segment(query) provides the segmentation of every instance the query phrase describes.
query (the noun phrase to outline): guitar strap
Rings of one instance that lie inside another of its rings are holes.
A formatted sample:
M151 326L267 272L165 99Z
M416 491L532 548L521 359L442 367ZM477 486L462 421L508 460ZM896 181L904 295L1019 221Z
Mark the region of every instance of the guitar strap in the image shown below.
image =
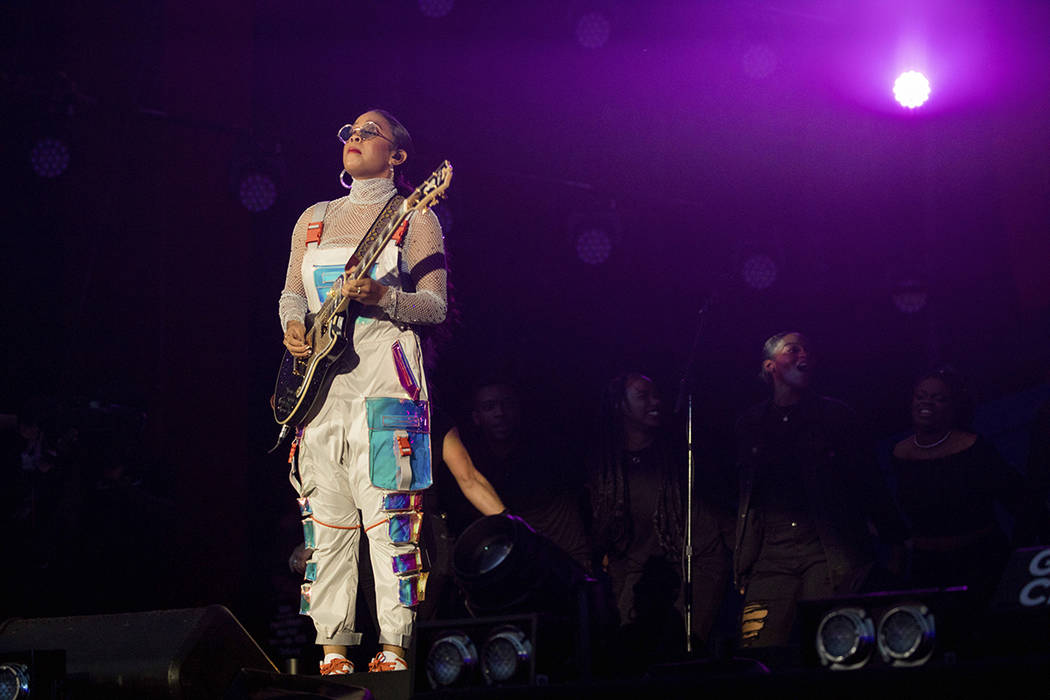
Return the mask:
M386 225L393 217L401 203L404 201L404 197L399 194L395 194L390 198L373 223L355 250L353 257L361 260L374 245L378 241L380 234Z

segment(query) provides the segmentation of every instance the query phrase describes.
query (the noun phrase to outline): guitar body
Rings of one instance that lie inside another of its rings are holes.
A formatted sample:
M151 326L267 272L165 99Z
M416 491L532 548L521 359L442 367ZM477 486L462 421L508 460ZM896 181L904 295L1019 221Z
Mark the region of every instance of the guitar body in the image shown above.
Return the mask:
M297 426L303 424L311 413L323 389L327 387L331 368L348 352L353 355L352 342L353 324L356 317L355 309L360 307L355 303L342 312L335 314L328 323L314 324L308 329L306 337L314 352L307 358L296 358L285 349L280 365L276 381L274 396L274 417L278 424Z

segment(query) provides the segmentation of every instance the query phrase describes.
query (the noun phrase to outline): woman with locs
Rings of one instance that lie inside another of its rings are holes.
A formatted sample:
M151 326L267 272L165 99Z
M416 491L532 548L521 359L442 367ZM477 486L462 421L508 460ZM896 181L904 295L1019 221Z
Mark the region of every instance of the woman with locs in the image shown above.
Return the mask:
M595 450L592 456L588 484L591 499L596 569L607 573L614 605L618 609L622 631L619 642L638 658L650 663L680 656L686 648L682 612L685 597L682 593L686 512L685 461L662 426L662 403L654 381L639 373L625 373L610 381L602 396ZM705 640L720 604L728 569L726 553L712 512L698 499L693 515L692 630L697 640Z

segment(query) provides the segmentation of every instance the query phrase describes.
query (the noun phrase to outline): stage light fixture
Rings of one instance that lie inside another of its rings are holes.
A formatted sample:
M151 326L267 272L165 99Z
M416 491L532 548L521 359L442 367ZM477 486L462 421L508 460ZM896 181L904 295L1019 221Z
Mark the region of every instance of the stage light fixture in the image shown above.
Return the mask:
M898 103L909 109L914 109L925 103L929 97L931 90L929 80L920 72L912 70L903 73L894 81L893 90L894 96Z
M426 674L432 688L436 689L450 686L468 681L477 664L478 658L475 645L467 635L459 631L450 631L437 638L429 650L426 661Z
M913 314L922 310L927 305L928 295L924 285L916 279L904 279L895 283L892 292L892 298L895 305L902 313Z
M772 258L764 254L758 254L750 257L744 261L741 270L741 274L746 284L755 290L763 290L773 285L777 278L777 267Z
M418 0L418 6L420 11L424 16L432 18L440 18L449 14L452 10L454 6L454 0Z
M228 180L231 196L250 212L259 213L269 210L274 206L287 178L281 143L256 140L249 134L245 134L235 147L231 160Z
M599 265L607 260L611 252L612 244L608 233L602 228L595 227L582 229L576 237L575 246L578 257L583 262L590 265Z
M611 22L603 12L593 11L581 15L576 23L575 33L578 43L585 48L594 49L604 46L607 42L611 33Z
M486 686L517 687L547 684L552 679L567 680L577 678L590 663L584 649L578 648L567 621L539 613L530 613L487 617L422 622L416 627L415 648L419 658L427 661L414 665L415 693L421 696L431 692L442 693Z
M238 193L241 204L251 212L258 213L269 209L276 202L277 188L272 178L264 173L256 172L246 173L239 181Z
M877 631L877 645L883 660L892 666L909 667L922 665L929 659L932 653L936 636L934 616L925 605L910 603L896 606L884 612L879 621Z
M505 514L482 517L466 529L457 540L453 554L453 571L464 596L467 609L474 616L507 614L518 612L544 612L572 617L578 614L580 601L578 596L586 594L589 579L581 566L569 555L546 538L538 534L521 518Z
M0 700L13 700L30 697L30 672L28 667L22 663L8 662L0 665Z
M479 518L458 537L453 552L453 571L468 613L477 619L442 622L442 630L466 632L482 652L482 674L488 683L533 684L540 668L547 677L572 678L585 677L591 670L590 638L612 628L597 584L569 554L538 533L519 517L507 514ZM421 624L417 643L421 653L434 647L432 632Z
M615 242L622 231L622 225L615 201L611 201L605 206L590 206L572 211L566 221L566 230L567 236L579 260L588 265L601 265L609 259Z
M965 586L947 588L876 592L845 598L803 601L799 602L799 619L804 638L815 642L804 649L804 663L834 670L911 668L917 666L956 664L964 658L977 658L981 629L991 630L986 619L981 618L975 605L982 606ZM1001 649L1005 642L993 638L990 643Z
M70 162L70 152L68 146L63 140L52 137L43 137L36 142L30 152L30 163L34 172L42 178L55 178L64 173Z
M823 617L817 629L816 642L818 656L822 664L834 670L850 670L862 667L870 657L874 639L874 625L863 608L838 608L830 611Z
M508 625L493 630L483 645L481 655L481 672L487 683L492 684L504 683L513 679L531 662L533 653L532 644L526 634L519 627Z
M11 700L27 698L51 698L66 697L68 690L66 672L66 649L34 650L25 650L31 645L22 640L17 641L14 646L9 645L11 637L0 633L0 700ZM48 645L61 646L48 639ZM16 651L15 646L24 648Z

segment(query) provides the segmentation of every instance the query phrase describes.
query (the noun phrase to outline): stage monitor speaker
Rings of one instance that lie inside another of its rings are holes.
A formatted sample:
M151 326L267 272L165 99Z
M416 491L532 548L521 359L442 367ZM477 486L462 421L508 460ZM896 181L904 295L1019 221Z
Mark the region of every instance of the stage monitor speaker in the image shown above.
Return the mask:
M799 601L799 616L802 633L802 657L804 665L846 671L875 667L904 668L928 665L950 665L973 658L973 641L980 610L975 608L973 599L965 587L941 589L924 589L884 592L819 600Z
M78 697L117 697L191 699L221 699L241 669L277 671L273 664L227 608L217 605L199 608L117 614L17 620L9 621L0 631L0 653L36 650L61 650L66 653L66 686Z

